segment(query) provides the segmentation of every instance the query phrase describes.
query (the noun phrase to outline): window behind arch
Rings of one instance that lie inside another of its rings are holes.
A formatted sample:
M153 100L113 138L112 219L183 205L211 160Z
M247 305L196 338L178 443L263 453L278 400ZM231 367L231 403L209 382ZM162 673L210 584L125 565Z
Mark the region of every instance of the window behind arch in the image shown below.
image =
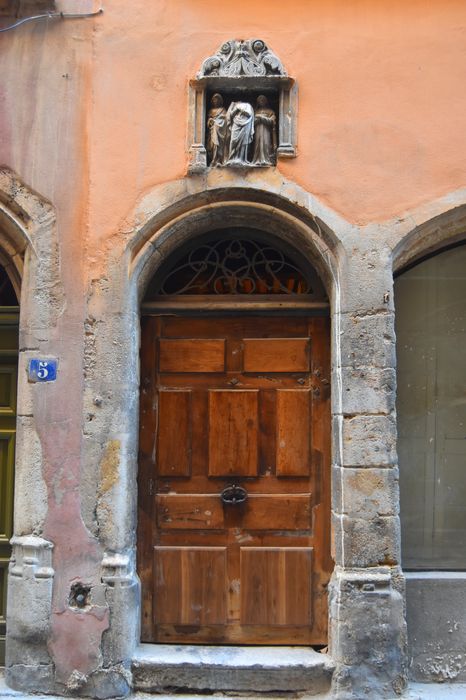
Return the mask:
M145 302L166 297L203 296L216 297L228 295L233 296L292 297L305 298L311 302L328 302L324 287L316 271L294 247L263 232L247 228L227 228L220 231L213 231L182 247L170 257L154 277L146 294Z
M466 244L439 253L401 273L395 283L397 354L397 380L398 448L400 467L400 483L403 566L408 569L466 569Z

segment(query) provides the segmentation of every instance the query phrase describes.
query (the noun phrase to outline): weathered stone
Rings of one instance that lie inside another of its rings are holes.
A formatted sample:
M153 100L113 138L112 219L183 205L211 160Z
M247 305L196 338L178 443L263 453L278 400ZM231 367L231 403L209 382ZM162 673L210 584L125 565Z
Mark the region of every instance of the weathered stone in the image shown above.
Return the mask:
M341 289L340 308L341 312L364 317L370 314L377 314L392 311L394 307L393 290L393 279L391 265L391 248L382 242L380 238L374 239L367 235L363 239L358 231L355 236L350 237L345 243L347 247L347 256L341 269Z
M342 566L350 568L362 568L388 565L392 566L398 564L400 559L399 549L400 545L400 525L398 516L379 516L369 519L356 518L345 515L334 515L333 522L335 541L335 549L336 561Z
M334 466L333 471L333 486L334 510L354 518L365 518L372 519L378 516L397 515L399 508L399 477L397 468L387 469L368 468L358 469Z
M335 571L330 587L330 653L337 663L332 684L332 697L338 700L391 699L402 694L407 682L405 662L406 632L403 614L403 595L391 585L390 569L379 568L371 571L346 572L339 569Z
M23 690L34 689L51 692L52 684L51 662L46 644L50 634L52 590L54 572L51 567L52 555L52 544L39 537L30 535L12 538L13 551L9 569L8 585L7 648L7 681L13 687ZM39 670L38 685L33 685L34 668ZM23 685L21 684L23 679L30 679Z
M377 416L358 415L353 417L344 418L342 425L342 446L343 450L342 459L343 466L390 466L396 463L397 458L396 449L396 428L394 416Z
M16 485L15 530L17 534L24 535L28 533L41 532L47 511L47 490L42 471L43 467L43 458L41 441L37 432L35 419L31 416L18 416L17 423L16 474L15 473Z
M326 655L317 653L310 648L286 647L249 647L178 646L174 655L172 646L165 645L142 645L138 647L132 665L134 688L157 693L181 691L222 691L267 692L306 691L307 696L324 692L329 689L333 668L332 661Z
M371 368L346 368L342 368L342 382L343 386L342 397L342 414L347 415L354 415L359 413L370 414L390 414L395 408L395 395L396 379L395 370L391 369Z
M120 664L125 665L132 657L135 648L139 640L140 625L139 616L135 611L139 611L140 591L139 581L132 569L129 555L111 553L104 556L102 563L102 580L106 586L106 598L110 613L110 624L102 639L102 654L104 667Z
M386 368L395 367L396 360L395 353L394 314L388 312L373 315L341 314L340 323L341 363L343 367L377 367Z

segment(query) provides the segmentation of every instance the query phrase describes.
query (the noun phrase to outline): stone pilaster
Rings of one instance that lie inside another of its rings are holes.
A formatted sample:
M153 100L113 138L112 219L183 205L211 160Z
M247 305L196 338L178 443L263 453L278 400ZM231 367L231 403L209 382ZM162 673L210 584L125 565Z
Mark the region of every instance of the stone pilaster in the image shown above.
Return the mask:
M374 241L352 240L342 277L343 285L334 323L334 405L333 434L334 447L333 482L333 524L336 567L330 587L330 652L336 665L333 683L334 697L343 700L392 698L402 693L406 683L406 636L404 608L404 582L400 568L400 536L395 404L396 380L393 299L390 251Z

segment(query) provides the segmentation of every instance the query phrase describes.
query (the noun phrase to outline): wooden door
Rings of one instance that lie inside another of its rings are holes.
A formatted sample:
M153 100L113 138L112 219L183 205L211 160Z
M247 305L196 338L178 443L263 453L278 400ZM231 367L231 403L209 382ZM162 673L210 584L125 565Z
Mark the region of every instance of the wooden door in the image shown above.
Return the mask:
M13 521L14 456L15 450L17 370L18 358L18 313L12 310L0 311L0 665L4 664L5 650L6 615L7 575L11 549L9 542L12 535Z
M143 592L143 641L264 644L318 644L327 642L327 585L332 567L330 556L329 477L329 338L327 318L285 317L252 317L192 318L151 316L142 319L142 346L138 560Z

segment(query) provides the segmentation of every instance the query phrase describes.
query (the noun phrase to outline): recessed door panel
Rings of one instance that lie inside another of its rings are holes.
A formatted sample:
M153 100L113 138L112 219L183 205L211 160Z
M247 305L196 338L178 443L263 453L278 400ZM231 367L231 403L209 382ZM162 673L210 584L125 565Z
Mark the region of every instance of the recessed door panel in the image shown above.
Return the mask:
M177 625L217 625L226 623L226 547L154 547L154 567L155 589L157 604L155 608L155 622L166 623Z
M242 547L241 552L241 621L243 625L311 626L312 621L312 548L304 547L297 548L275 547Z
M220 339L161 339L159 347L159 368L161 372L180 373L216 373L224 371L224 363L225 341Z
M258 392L254 390L243 391L239 390L215 390L209 392L209 468L209 476L257 476L258 472Z
M310 415L310 390L283 389L277 391L276 446L276 468L278 476L307 476L310 472L310 434L311 430Z
M158 415L157 448L156 462L157 466L157 472L159 476L189 476L191 460L191 391L167 391L161 390L158 395L159 409Z
M310 343L308 338L253 338L244 340L244 372L307 372L309 368L309 349Z

